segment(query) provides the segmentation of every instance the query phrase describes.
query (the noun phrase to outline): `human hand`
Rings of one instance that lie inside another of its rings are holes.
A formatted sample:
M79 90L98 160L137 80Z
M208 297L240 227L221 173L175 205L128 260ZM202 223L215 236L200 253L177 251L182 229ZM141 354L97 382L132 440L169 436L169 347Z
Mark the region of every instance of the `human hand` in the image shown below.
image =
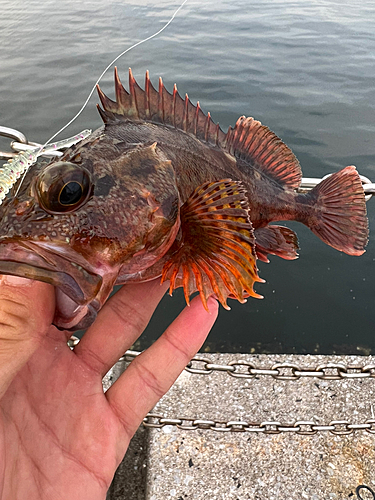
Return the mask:
M166 289L166 285L160 286L158 281L125 286L106 303L93 324L72 352L67 345L68 332L61 332L51 325L55 305L53 288L47 284L14 278L12 283L0 282L0 500L97 500L103 500L117 467L122 460L131 438L145 415L169 388L191 358L203 343L217 316L217 302L210 298L210 315L205 311L198 296L191 302L166 331L152 346L134 360L129 367L104 395L101 378L143 331Z

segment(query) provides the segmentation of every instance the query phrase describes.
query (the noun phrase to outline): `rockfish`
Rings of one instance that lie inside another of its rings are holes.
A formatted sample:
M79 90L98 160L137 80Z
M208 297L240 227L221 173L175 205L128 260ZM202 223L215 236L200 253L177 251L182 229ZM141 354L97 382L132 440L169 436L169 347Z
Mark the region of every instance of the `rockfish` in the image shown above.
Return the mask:
M235 126L224 133L200 107L180 97L175 86L172 95L165 88L160 78L158 91L152 85L147 71L144 91L140 88L129 70L129 93L123 87L115 70L115 101L110 99L97 87L101 104L98 108L104 125L87 138L47 165L32 165L16 193L6 199L0 209L0 273L26 277L51 283L56 287L57 303L54 324L60 328L74 330L89 327L115 285L145 281L159 277L170 282L170 292L182 285L187 303L191 294L198 290L205 308L208 296L213 295L228 309L227 298L233 298L245 303L247 296L261 297L253 289L254 282L259 282L256 259L268 262L269 253L289 260L297 257L298 244L296 234L285 226L269 225L273 221L296 220L306 225L327 244L350 255L362 255L368 239L368 227L364 194L361 181L354 166L349 166L325 179L307 194L297 194L302 175L299 163L290 149L268 128L253 118L240 117Z

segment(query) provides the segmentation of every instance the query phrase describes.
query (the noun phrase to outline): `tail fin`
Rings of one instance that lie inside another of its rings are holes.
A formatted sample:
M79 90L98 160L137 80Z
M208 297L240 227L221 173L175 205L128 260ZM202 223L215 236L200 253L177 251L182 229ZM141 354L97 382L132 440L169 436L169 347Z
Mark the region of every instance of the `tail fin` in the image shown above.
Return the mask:
M365 251L364 249L368 241L368 221L366 215L366 204L361 181L355 167L349 166L323 180L308 193L305 200L313 209L304 222L312 231L326 243L336 249L351 255L362 255Z

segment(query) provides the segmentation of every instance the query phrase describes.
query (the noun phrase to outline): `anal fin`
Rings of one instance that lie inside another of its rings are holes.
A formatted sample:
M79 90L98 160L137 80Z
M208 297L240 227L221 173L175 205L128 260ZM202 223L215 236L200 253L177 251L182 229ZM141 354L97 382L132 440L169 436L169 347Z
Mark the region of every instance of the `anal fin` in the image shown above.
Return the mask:
M299 249L297 236L292 230L283 226L273 225L269 225L264 227L256 229L254 232L256 241L256 253L258 259L264 262L269 262L267 254L271 254L276 255L284 259L291 260L298 258L298 249Z
M162 282L170 279L170 293L182 285L188 305L190 295L198 290L204 306L207 310L207 300L210 295L215 295L224 308L228 309L227 298L234 298L243 303L248 295L261 298L253 289L254 282L264 282L258 276L256 264L255 242L251 223L249 217L249 208L245 190L240 182L225 179L217 182L208 182L197 188L181 208L181 229L169 251L170 259L163 267Z

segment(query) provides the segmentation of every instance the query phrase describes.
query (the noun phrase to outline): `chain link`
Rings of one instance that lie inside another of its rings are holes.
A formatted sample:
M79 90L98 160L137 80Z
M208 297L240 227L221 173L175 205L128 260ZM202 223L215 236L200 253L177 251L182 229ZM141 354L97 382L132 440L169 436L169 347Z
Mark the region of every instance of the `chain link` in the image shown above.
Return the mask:
M323 380L338 380L360 378L375 378L375 364L363 365L359 365L355 364L345 365L341 363L330 363L320 364L315 367L302 367L295 363L283 362L285 363L275 363L271 367L267 368L258 367L253 363L247 361L239 360L232 361L227 364L212 364L209 359L197 356L192 359L185 368L186 371L195 374L209 375L216 371L225 372L232 377L251 379L260 376L270 376L278 380L297 380L304 377L309 378L314 377ZM129 357L127 352L124 357Z
M342 363L330 363L320 364L315 367L302 367L295 363L286 362L273 364L270 368L257 367L254 363L242 360L235 360L225 364L212 363L207 357L196 356L189 362L185 368L186 371L193 374L209 375L215 372L225 372L232 377L239 378L252 379L259 376L270 376L277 380L298 380L301 378L309 378L313 377L322 380L335 380L354 379L375 378L375 364L361 365L353 364L345 365ZM142 352L129 350L118 361L131 361ZM72 336L68 343L70 347L74 347L80 340L76 337Z
M281 423L277 421L250 422L244 421L234 421L206 420L183 417L179 418L167 418L162 415L153 413L149 413L143 420L143 425L147 428L155 428L159 429L165 426L173 426L183 430L210 430L220 432L229 432L234 433L239 432L271 434L292 433L300 435L314 435L320 432L328 432L334 435L347 435L360 430L364 430L371 434L375 434L375 419L368 419L363 423L355 424L351 423L347 420L335 420L326 425L319 424L314 421L305 421L301 420L293 423Z
M244 421L221 421L196 419L183 417L179 418L166 418L160 414L149 413L143 421L143 425L148 428L161 428L167 425L175 426L182 430L210 430L218 432L239 432L271 434L291 433L301 435L311 436L321 432L339 436L348 435L361 430L366 431L371 434L375 434L375 418L368 419L362 423L352 423L348 420L334 420L325 425L311 420L300 420L293 423L283 423L276 421L250 422ZM251 379L257 376L270 376L277 380L297 380L303 377L315 377L321 380L340 380L364 378L375 378L375 365L345 365L341 363L330 363L320 364L315 367L301 367L295 363L275 363L269 368L260 368L250 362L239 360L232 361L227 364L211 363L209 359L202 357L194 357L184 369L193 374L209 375L215 371L224 372L233 377ZM130 361L141 353L135 351L127 351L122 359Z
M375 418L368 419L362 423L352 423L348 420L335 420L323 425L312 420L301 420L291 423L283 423L276 421L251 422L243 421L229 421L198 419L187 417L167 418L160 414L150 413L143 419L143 425L148 428L161 428L165 426L173 426L186 431L201 429L219 432L239 432L273 434L290 433L311 436L321 432L326 432L336 435L348 435L361 430L375 435ZM364 365L336 363L322 363L314 367L302 367L295 363L287 362L273 364L270 368L261 368L250 362L241 360L235 360L225 364L211 363L208 358L195 356L184 369L192 374L209 375L216 371L226 373L232 377L250 379L260 376L270 376L277 380L298 380L303 377L308 378L315 377L321 380L337 380L375 378L375 364ZM139 355L139 351L127 350L119 361L130 362ZM67 343L72 350L80 340L73 335Z

